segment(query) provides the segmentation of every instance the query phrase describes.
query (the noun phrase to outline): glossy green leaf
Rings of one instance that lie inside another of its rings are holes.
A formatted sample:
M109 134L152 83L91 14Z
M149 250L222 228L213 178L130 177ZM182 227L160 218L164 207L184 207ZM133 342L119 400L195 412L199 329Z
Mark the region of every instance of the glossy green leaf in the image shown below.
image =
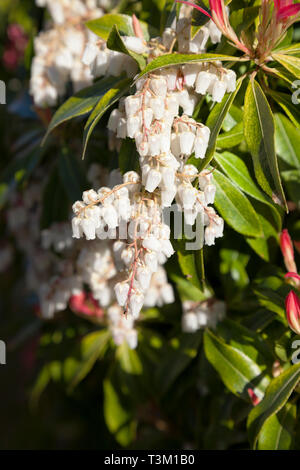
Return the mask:
M44 141L47 137L56 127L65 122L76 117L79 117L91 112L99 100L112 88L120 81L120 77L105 77L95 83L91 86L81 91L70 98L62 105L58 109L54 115L49 125Z
M107 47L111 50L112 50L123 53L129 56L134 60L135 60L138 65L140 70L143 70L146 64L146 62L145 58L141 55L129 50L125 45L121 37L117 27L118 26L114 25L111 31L107 40Z
M292 102L291 95L286 93L276 92L272 90L268 90L268 94L278 103L285 112L290 119L294 124L296 126L300 129L300 102L299 95L298 93L298 98L299 104L297 105L296 105Z
M257 5L252 7L247 7L232 11L230 15L230 23L234 30L238 36L243 32L246 32L249 27L254 23L258 15L259 9Z
M103 381L104 400L103 404L105 421L109 430L120 444L125 447L129 445L133 441L136 431L136 424L133 418L132 413L125 404L123 404L121 396L113 381L108 377Z
M252 155L255 173L258 182L264 191L278 204L287 206L281 183L275 151L275 145L274 138L275 128L273 114L266 98L259 84L254 80L250 80L245 97L244 122L244 131L247 144Z
M286 55L294 55L299 58L300 54L300 43L295 43L297 44L291 44L287 46L281 47L277 49L274 52Z
M87 375L93 367L96 361L104 355L106 351L108 346L108 342L110 338L110 333L106 330L101 330L89 334L84 337L81 341L80 347L81 351L81 356L80 360L76 360L76 365L68 386L69 391L73 390Z
M224 152L221 154L215 154L214 160L219 164L221 168L225 173L233 182L237 184L240 189L245 193L255 199L263 203L268 205L271 209L278 231L280 231L281 227L281 217L277 209L264 193L260 190L254 182L250 173L243 159L240 157L230 152Z
M110 89L106 91L106 93L101 96L95 107L89 117L87 121L84 129L83 144L83 159L87 149L87 145L91 135L95 127L101 118L108 109L115 103L128 91L132 79L125 78L123 79L119 79L112 84L111 85Z
M239 145L243 140L244 139L243 122L240 122L230 130L230 131L219 134L216 145L217 148L221 148L225 149L228 148L232 148Z
M215 150L216 150L217 140L225 119L241 86L243 79L239 78L237 82L236 89L233 93L226 94L223 99L221 103L217 103L214 107L207 120L206 125L210 128L211 132L207 150L206 155L204 159L197 162L197 167L201 170L206 167L213 157Z
M297 408L295 404L287 403L278 413L273 415L267 419L263 426L259 435L258 444L258 450L289 450L292 448L293 440L293 434L296 423Z
M204 267L203 254L203 249L199 250L192 250L186 249L187 240L179 240L175 243L179 264L182 272L186 277L193 285L201 290L203 289L203 283L205 279Z
M262 371L270 370L274 361L274 356L269 346L262 338L259 334L232 320L227 318L217 326L217 334L219 339L223 339L226 343L242 352L259 365Z
M266 420L283 408L298 383L300 379L300 364L296 364L280 374L280 375L272 380L266 391L264 399L250 412L247 423L250 442L253 447L255 447L260 433Z
M204 348L206 356L209 361L217 371L225 385L232 393L249 401L248 389L251 388L260 398L263 397L265 390L270 380L264 375L263 371L256 362L239 349L227 344L212 331L208 330L204 334Z
M216 185L216 190L215 205L218 211L227 223L228 225L241 234L255 237L259 237L263 235L259 220L250 202L247 198L227 177L217 170L214 170L214 181Z
M114 25L116 25L121 34L129 36L135 36L132 25L132 17L128 15L122 14L107 14L98 19L87 21L86 25L91 31L102 38L102 39L107 40ZM149 29L148 25L144 21L140 21L141 27L144 35L145 41L150 39ZM157 36L157 31L152 31L155 32ZM154 35L151 33L151 37Z
M247 242L251 247L260 257L266 261L271 261L272 255L277 252L278 246L278 235L281 230L282 226L282 222L281 217L277 210L273 207L271 211L269 205L263 204L256 200L253 200L252 204L257 215L260 221L263 233L263 238L246 238Z
M160 389L162 395L166 393L174 382L180 375L197 356L202 337L202 331L191 334L181 334L175 338L170 343L169 348L165 351L157 370L157 377Z
M272 54L273 59L277 61L278 62L292 74L297 78L299 78L300 76L300 58L290 55L286 55L282 53L277 53L277 52Z
M276 151L279 156L286 162L291 166L296 168L300 168L300 130L295 127L286 117L280 114L276 114L275 117L276 132L275 133L275 141Z
M205 53L207 54L189 54L173 53L171 54L166 54L158 57L152 60L144 69L137 78L138 79L146 74L162 68L196 62L196 63L216 61L220 60L225 61L236 62L240 60L238 57L219 54Z

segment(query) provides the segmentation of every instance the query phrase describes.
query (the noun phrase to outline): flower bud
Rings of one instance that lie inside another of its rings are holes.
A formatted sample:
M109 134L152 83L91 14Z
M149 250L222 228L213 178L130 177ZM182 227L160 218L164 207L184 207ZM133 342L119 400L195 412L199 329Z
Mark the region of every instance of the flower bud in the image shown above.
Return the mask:
M294 259L294 251L292 241L289 234L287 229L284 229L281 234L280 237L280 245L282 253L284 257L284 262L287 270L291 272L297 272L297 268Z
M287 320L290 328L296 333L299 335L300 333L300 301L298 297L293 290L288 295L285 303Z
M120 282L115 285L114 289L117 300L120 306L125 306L127 299L129 291L129 285L128 283Z

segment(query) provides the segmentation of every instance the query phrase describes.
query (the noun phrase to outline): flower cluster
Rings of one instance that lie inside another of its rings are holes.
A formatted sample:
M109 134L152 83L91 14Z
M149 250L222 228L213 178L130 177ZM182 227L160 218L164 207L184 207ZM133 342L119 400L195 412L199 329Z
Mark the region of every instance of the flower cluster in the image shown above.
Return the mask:
M84 25L84 21L102 16L101 0L55 0L51 1L45 0L37 0L37 5L47 7L51 16L52 21L46 30L40 33L34 40L35 54L32 63L30 89L35 104L40 107L56 105L58 98L64 96L68 82L71 81L75 92L91 84L93 79L89 68L83 64L82 57L87 40L95 36Z
M170 239L170 229L162 220L162 213L159 195L149 193L142 188L140 176L135 171L130 171L123 176L123 183L115 186L111 189L107 187L101 187L98 191L92 190L83 192L83 201L77 201L73 206L75 216L72 220L73 234L74 238L80 238L84 235L87 240L99 239L103 245L105 239L115 240L112 245L115 263L119 272L124 273L114 287L114 291L119 305L123 307L126 313L131 313L134 318L138 318L141 309L145 302L154 272L157 276L158 266L163 264L174 252ZM169 287L162 293L156 293L157 302L160 302L161 297L171 302L173 301L173 294ZM155 278L156 289L160 290L159 280ZM99 281L105 277L102 271L99 276ZM106 263L102 261L101 265L105 267ZM167 284L165 277L162 284ZM97 299L97 293L93 294Z
M213 183L213 174L206 170L199 173L195 166L186 162L193 153L196 159L204 159L210 136L209 128L189 117L193 112L196 101L189 93L187 88L173 91L178 76L176 71L166 69L162 75L155 75L142 80L137 83L137 90L135 94L127 97L119 103L119 108L112 111L108 123L108 130L118 139L129 137L134 138L139 156L142 175L141 183L150 194L159 192L161 208L170 207L175 197L179 208L183 211L186 224L193 225L198 215L203 217L203 225L207 226L205 233L205 240L208 245L214 244L214 239L223 236L223 221L208 204L213 204L216 189ZM199 190L192 184L198 180ZM180 106L185 114L179 115Z
M224 302L212 298L202 302L185 301L183 303L182 330L187 333L192 333L204 328L208 327L215 328L218 322L222 321L225 317L226 307Z

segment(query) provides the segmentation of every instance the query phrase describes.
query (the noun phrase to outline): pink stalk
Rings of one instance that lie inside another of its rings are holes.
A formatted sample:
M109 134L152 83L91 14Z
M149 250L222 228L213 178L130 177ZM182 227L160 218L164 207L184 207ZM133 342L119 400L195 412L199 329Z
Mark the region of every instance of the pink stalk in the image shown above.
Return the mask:
M300 281L300 275L296 274L298 273L292 272L288 272L285 276L285 278L290 278Z
M195 4L194 3L182 0L176 0L176 3L179 3L186 4L192 7L197 9L197 10L201 12L207 16L211 19L213 19L212 17L206 10Z

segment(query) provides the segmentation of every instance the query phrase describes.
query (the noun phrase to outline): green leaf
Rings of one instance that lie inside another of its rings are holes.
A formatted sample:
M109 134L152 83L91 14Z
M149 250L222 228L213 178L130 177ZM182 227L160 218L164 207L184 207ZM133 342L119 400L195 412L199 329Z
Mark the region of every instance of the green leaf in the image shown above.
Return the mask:
M259 435L258 444L258 450L288 450L292 448L293 440L293 434L296 423L297 408L295 404L287 403L278 413L273 415L267 419L263 426Z
M254 182L246 165L242 158L229 152L224 152L221 154L215 154L214 160L219 164L221 168L232 181L237 184L240 189L245 193L257 200L267 205L271 208L274 220L276 221L278 231L280 231L281 225L281 217L279 213L272 203L265 194L261 192Z
M212 297L213 293L205 286L203 290L201 290L195 286L189 281L178 275L173 273L169 276L171 280L175 282L178 292L182 301L188 300L192 300L196 302L204 301L211 297Z
M243 122L240 122L229 131L218 135L216 146L219 148L232 148L239 145L243 140L244 139Z
M201 170L206 167L213 157L215 150L216 150L217 140L225 119L238 92L241 86L243 79L241 78L237 80L236 90L232 93L226 94L223 99L222 102L215 105L207 120L206 125L210 128L211 132L207 150L206 155L204 159L197 162L197 167Z
M282 224L281 216L275 208L271 211L270 207L255 200L252 204L257 215L260 221L261 226L263 231L263 238L246 238L247 242L251 247L260 257L266 261L271 261L272 253L277 252L278 246L278 234L281 230Z
M158 57L152 60L144 69L139 75L136 79L137 80L146 74L162 68L168 67L176 65L184 65L182 64L197 62L195 63L218 61L225 61L236 62L240 60L238 57L219 54L209 54L211 53L203 54L187 54L174 53L170 54L166 54Z
M223 322L218 325L217 331L218 337L231 346L239 350L259 365L262 370L271 369L272 365L274 361L274 357L267 343L262 339L260 335L233 320L226 318Z
M105 330L93 332L84 337L81 341L80 347L81 351L81 356L80 360L76 360L76 365L73 371L72 377L69 378L70 381L68 387L69 392L73 390L87 375L91 370L96 362L99 358L103 357L107 349L110 336L109 331Z
M134 439L136 431L136 425L131 411L122 401L120 394L113 381L108 377L103 381L104 400L103 404L105 421L109 430L120 444L125 447L129 445Z
M86 25L90 30L103 39L107 40L114 25L116 25L121 34L129 36L135 36L132 25L132 17L124 14L107 14L98 19L88 21ZM150 28L145 22L139 20L140 22L143 33L145 40L149 40L150 37L157 36L158 32L154 28Z
M133 139L127 138L122 141L121 148L119 154L119 168L122 174L124 174L131 170L137 171L139 168L139 156L137 152L135 143Z
M292 55L298 57L300 57L300 43L295 43L297 44L291 44L287 46L281 47L277 49L273 52L287 55Z
M270 380L264 375L263 371L253 359L239 349L227 344L220 338L210 330L206 330L204 334L204 348L206 356L209 361L217 371L225 385L231 392L249 402L248 388L251 388L259 398L263 397L266 388Z
M220 214L228 224L230 226L239 233L249 236L260 237L263 235L259 220L250 202L247 198L227 177L217 170L214 170L214 181L216 185L216 189L215 206Z
M268 94L277 102L286 113L292 122L293 122L296 127L300 128L300 102L299 100L299 105L294 105L291 99L291 95L285 93L277 92L270 90L268 90Z
M258 15L259 11L259 6L255 6L251 7L241 8L234 11L230 14L230 23L234 30L239 37L241 33L246 31L255 21Z
M114 25L109 35L107 42L107 47L112 50L123 53L129 56L134 60L135 60L138 65L140 70L143 70L146 64L146 59L141 55L127 49L119 33L118 29L116 25Z
M173 383L197 356L202 337L202 332L200 331L193 334L182 334L171 340L169 347L164 353L157 370L157 378L161 394L164 395L170 388Z
M178 257L178 261L182 272L191 283L196 287L201 290L203 290L203 285L205 278L203 256L203 249L199 250L186 250L186 240L176 240L175 244Z
M280 375L272 380L266 391L264 399L250 412L247 423L250 442L253 447L255 447L260 433L266 420L283 408L298 383L300 379L300 364L296 364L280 374Z
M82 158L84 158L87 149L87 145L91 135L95 127L101 118L108 109L115 103L128 91L131 81L132 80L127 78L121 79L119 77L117 81L116 79L112 85L111 83L110 89L103 93L89 117L85 125L84 131L83 142L83 153Z
M65 122L76 117L82 116L88 113L90 113L99 100L113 87L120 81L120 77L106 77L96 82L91 86L81 91L70 98L56 111L49 125L46 136L44 138L44 142L48 136L56 127Z
M300 168L300 131L284 116L280 114L276 114L275 117L276 132L275 133L275 141L276 151L279 156L286 162L291 166L296 168Z
M264 191L271 196L275 203L287 206L281 183L275 151L275 147L274 138L275 128L273 115L267 100L259 84L253 78L249 83L246 93L245 99L244 120L244 128L246 141L252 155L255 173L258 182Z
M282 53L279 53L275 52L277 53L272 53L272 56L274 60L278 62L286 69L297 78L299 78L300 74L300 58L290 55L286 55Z

